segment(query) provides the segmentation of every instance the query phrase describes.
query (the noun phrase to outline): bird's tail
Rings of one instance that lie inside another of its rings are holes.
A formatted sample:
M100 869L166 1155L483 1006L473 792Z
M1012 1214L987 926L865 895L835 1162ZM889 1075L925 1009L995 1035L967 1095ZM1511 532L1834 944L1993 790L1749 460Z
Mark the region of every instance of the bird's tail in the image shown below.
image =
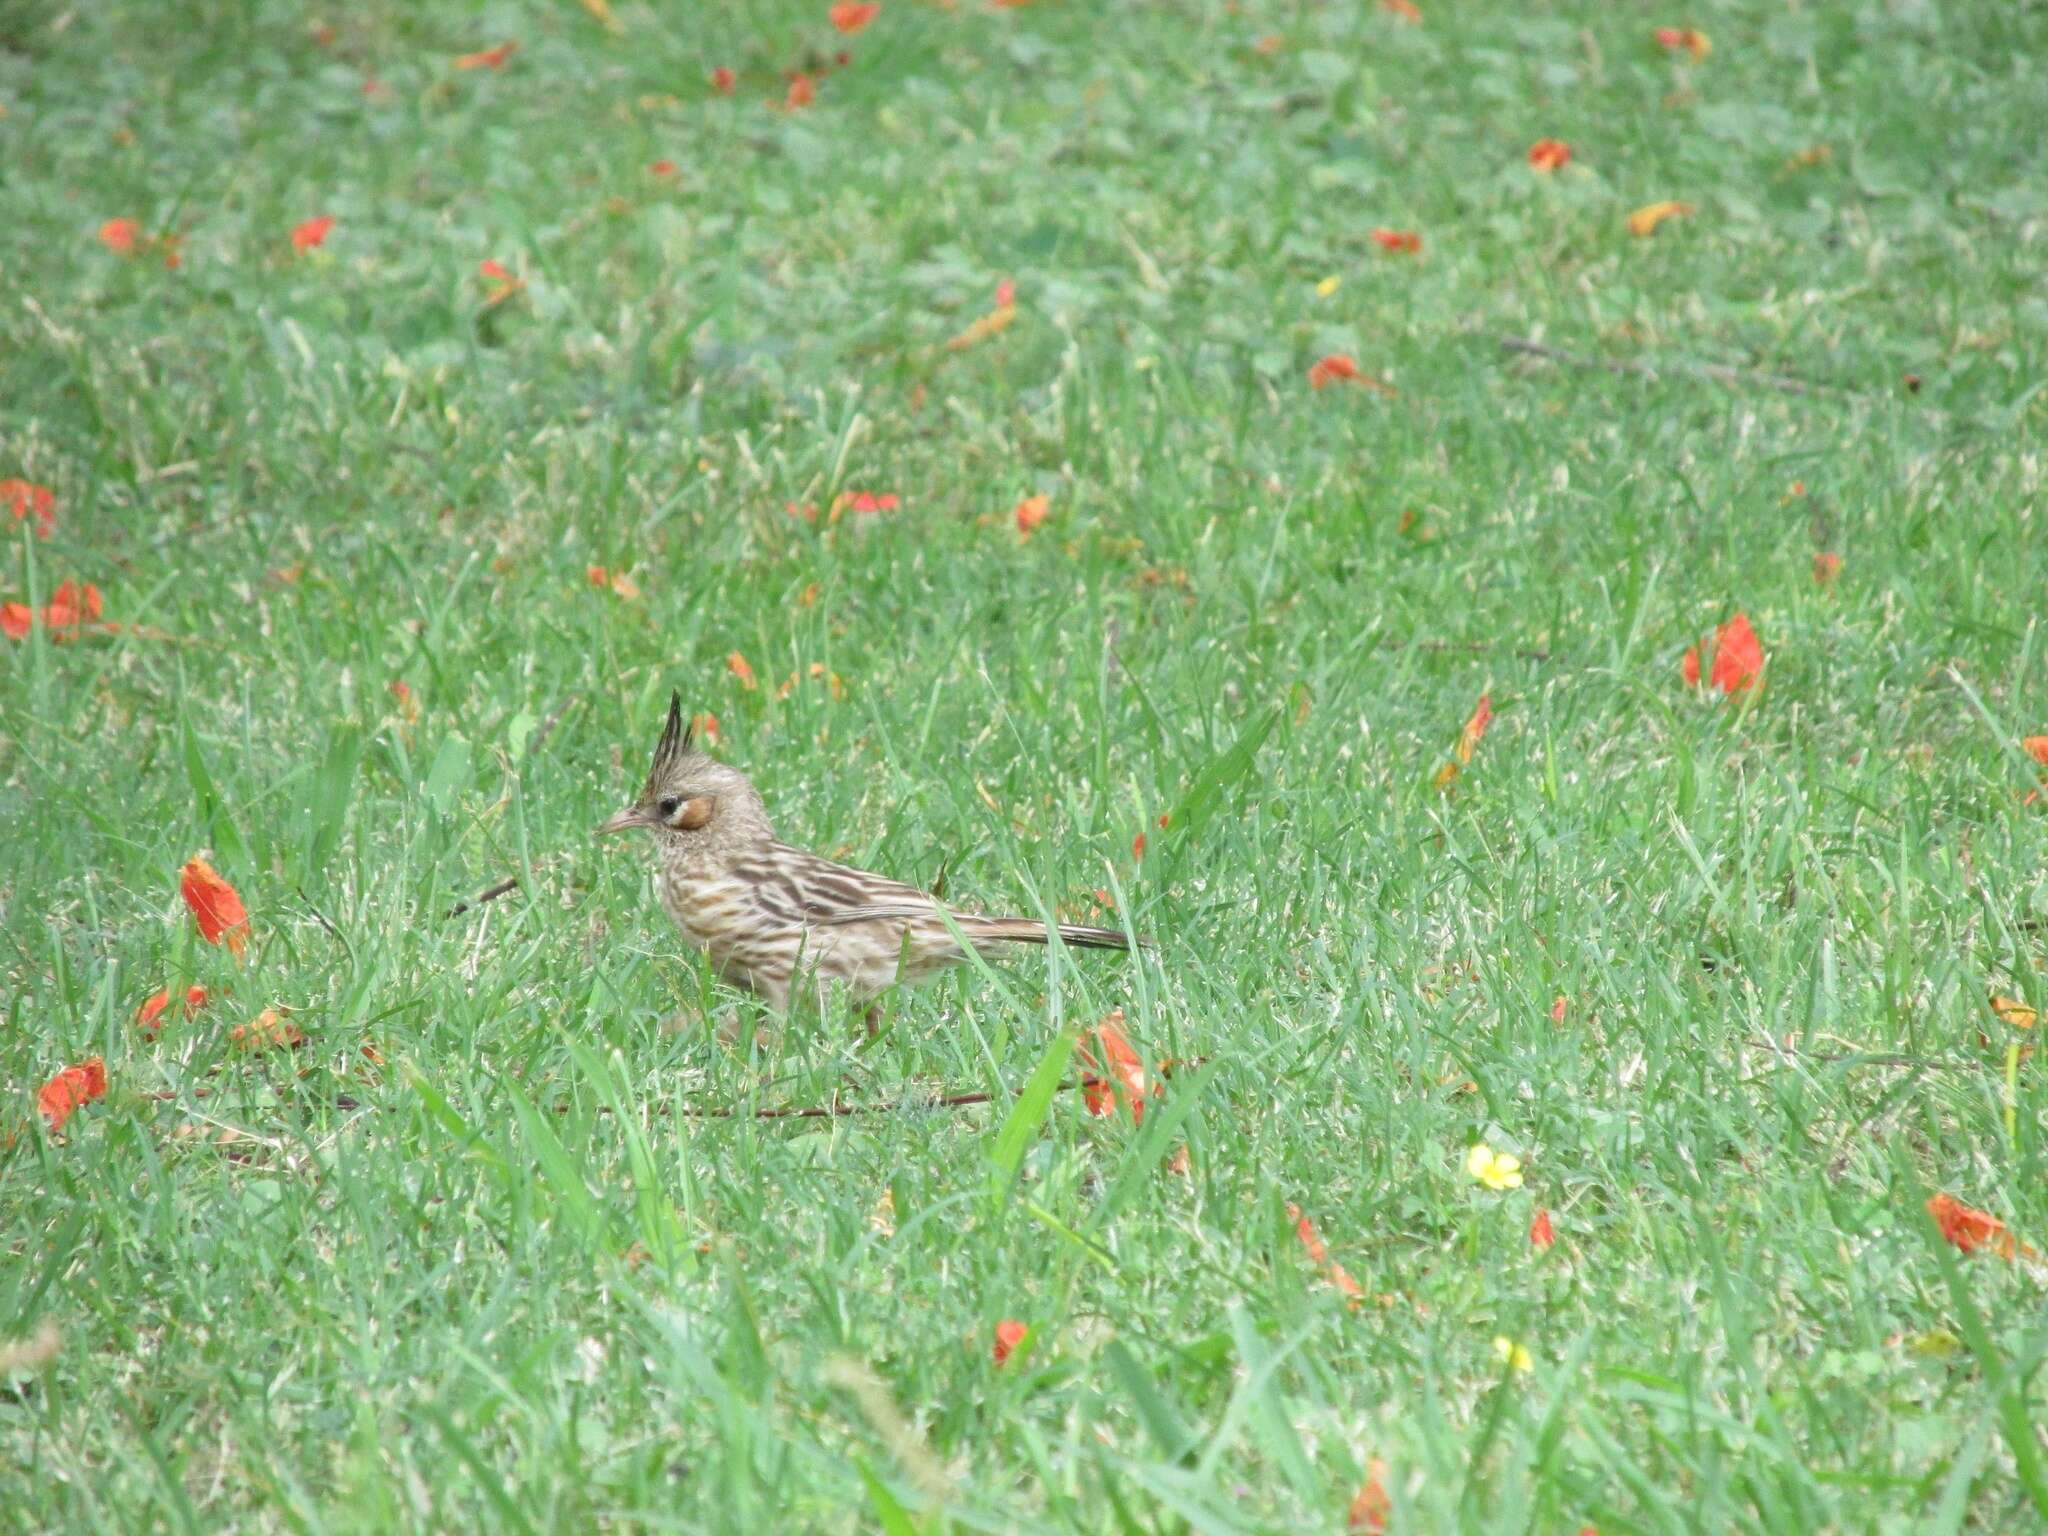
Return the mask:
M962 926L977 939L1042 944L1050 942L1047 925L1032 919L1016 918L986 918ZM1061 923L1056 925L1058 934L1064 943L1073 947L1125 951L1131 948L1130 938L1123 931L1073 924ZM1140 938L1139 945L1150 949L1151 941Z

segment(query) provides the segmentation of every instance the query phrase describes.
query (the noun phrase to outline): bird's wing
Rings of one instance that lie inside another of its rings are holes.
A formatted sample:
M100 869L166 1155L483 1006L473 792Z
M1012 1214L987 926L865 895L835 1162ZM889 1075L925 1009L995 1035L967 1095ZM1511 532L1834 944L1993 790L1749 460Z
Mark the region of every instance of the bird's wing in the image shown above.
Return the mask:
M827 860L804 851L778 844L772 864L787 905L800 920L816 926L833 926L870 920L930 917L939 905L931 896L903 883Z

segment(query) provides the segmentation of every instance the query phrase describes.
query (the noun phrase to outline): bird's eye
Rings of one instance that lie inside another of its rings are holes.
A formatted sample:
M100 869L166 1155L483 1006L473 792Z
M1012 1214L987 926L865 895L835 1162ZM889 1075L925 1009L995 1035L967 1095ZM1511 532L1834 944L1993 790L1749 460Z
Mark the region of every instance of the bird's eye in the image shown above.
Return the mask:
M658 803L658 809L662 817L666 820L675 814L681 802L679 797L671 795L662 798Z

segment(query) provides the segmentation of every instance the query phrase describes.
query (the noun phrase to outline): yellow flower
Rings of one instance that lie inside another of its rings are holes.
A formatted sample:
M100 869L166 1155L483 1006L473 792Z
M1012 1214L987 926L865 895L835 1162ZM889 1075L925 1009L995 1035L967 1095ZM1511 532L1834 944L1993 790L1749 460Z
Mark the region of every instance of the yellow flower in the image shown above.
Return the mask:
M1329 297L1337 291L1341 283L1341 277L1332 274L1318 282L1316 286L1316 291L1319 297Z
M1471 1148L1466 1163L1467 1170L1471 1177L1492 1191L1505 1191L1521 1187L1523 1181L1520 1159L1512 1154L1497 1153L1482 1141Z
M1495 1354L1514 1371L1525 1372L1533 1370L1533 1359L1527 1348L1505 1336L1496 1336L1492 1343Z

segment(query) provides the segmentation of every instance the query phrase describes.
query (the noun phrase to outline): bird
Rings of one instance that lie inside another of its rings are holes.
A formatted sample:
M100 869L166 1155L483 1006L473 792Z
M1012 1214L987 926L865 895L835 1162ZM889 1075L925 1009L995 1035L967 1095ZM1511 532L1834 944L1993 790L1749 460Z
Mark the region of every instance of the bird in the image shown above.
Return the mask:
M787 1015L793 1001L815 1001L821 1013L836 986L875 1030L879 995L897 985L920 983L967 959L964 943L983 955L1015 943L1048 945L1052 933L1075 948L1128 951L1133 937L1119 930L1017 917L992 917L960 910L913 886L830 860L777 839L762 796L746 775L697 748L693 723L685 726L679 690L675 694L640 795L597 827L598 837L641 829L653 837L656 889L661 905L689 945L707 956L721 981L754 994L776 1015Z

